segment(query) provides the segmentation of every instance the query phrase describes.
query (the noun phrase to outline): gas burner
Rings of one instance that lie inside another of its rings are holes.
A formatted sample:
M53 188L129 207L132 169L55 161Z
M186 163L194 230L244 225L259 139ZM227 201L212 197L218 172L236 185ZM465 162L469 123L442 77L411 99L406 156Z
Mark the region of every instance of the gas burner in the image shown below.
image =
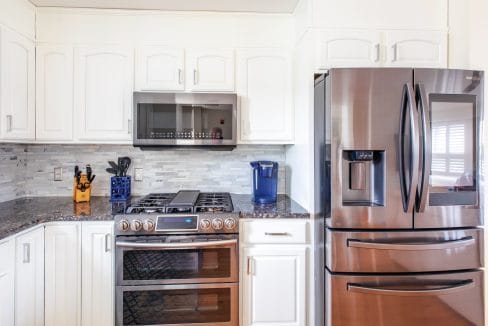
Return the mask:
M144 197L140 200L127 208L126 213L129 214L154 213L160 213L158 214L166 213L166 205L170 203L172 199L176 196L176 194L170 193L162 193L156 194L152 193Z

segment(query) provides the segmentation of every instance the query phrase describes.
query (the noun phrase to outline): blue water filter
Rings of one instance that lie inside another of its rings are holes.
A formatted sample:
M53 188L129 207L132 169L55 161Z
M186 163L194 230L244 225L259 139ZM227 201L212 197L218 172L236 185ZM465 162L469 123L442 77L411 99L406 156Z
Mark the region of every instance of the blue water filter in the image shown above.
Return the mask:
M275 203L277 199L278 166L278 162L266 161L254 161L249 163L253 169L253 198L254 202L262 204L271 203Z

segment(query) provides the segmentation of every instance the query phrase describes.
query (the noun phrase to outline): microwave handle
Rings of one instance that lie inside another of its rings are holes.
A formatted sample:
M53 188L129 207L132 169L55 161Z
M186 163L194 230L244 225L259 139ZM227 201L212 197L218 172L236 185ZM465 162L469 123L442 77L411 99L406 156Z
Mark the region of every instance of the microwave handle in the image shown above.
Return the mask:
M233 239L231 240L211 241L205 242L183 243L144 243L124 241L117 241L116 244L117 247L140 248L147 248L168 249L191 248L213 247L221 245L237 244L238 239Z

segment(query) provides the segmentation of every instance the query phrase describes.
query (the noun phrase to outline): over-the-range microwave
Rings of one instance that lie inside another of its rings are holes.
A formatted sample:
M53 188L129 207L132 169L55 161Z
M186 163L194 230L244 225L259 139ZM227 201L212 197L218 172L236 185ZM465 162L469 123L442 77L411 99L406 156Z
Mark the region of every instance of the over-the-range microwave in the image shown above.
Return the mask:
M133 125L133 145L144 148L171 146L180 146L215 149L232 149L236 144L237 98L236 94L208 93L163 93L135 92L133 97L134 103L133 112L134 116Z

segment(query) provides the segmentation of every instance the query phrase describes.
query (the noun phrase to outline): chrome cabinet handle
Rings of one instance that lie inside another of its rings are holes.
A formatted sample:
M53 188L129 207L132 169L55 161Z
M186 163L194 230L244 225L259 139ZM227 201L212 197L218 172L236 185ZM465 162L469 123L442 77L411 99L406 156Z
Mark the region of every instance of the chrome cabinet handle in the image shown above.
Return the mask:
M105 233L105 252L109 252L111 249L111 235L107 233L106 235Z
M287 232L265 232L265 235L268 236L288 236L291 234Z
M140 248L159 248L163 249L168 248L191 248L212 247L222 245L237 244L238 239L234 239L230 240L211 241L205 242L183 243L142 243L123 241L117 241L116 244L117 247Z
M381 44L377 43L375 45L375 50L376 54L375 52L376 58L375 56L374 62L378 62L380 59L380 45Z
M348 283L347 286L347 291L366 294L384 295L407 296L433 296L449 294L455 293L474 288L475 284L473 280L465 280L453 285L450 284L446 285L442 285L438 288L432 289L431 288L425 289L420 288L420 289L407 290L401 289L389 289L381 288L358 284ZM430 284L424 284L427 286Z
M421 119L421 128L423 136L422 138L422 148L421 152L422 156L422 163L419 165L422 166L420 180L420 187L418 193L420 200L417 206L417 212L424 212L426 207L429 182L429 178L431 171L432 158L431 145L432 140L431 135L431 127L430 116L428 113L427 115L428 109L427 95L423 84L418 83L416 87L416 92L417 106L419 110L419 114Z
M392 47L393 55L391 61L392 62L393 62L397 61L398 49L397 44L394 44Z
M23 263L30 263L30 243L24 243L23 246Z
M182 69L178 69L178 83L181 84L182 84Z
M443 250L463 247L475 244L475 239L472 237L467 237L465 238L456 240L440 241L422 244L417 242L418 243L408 243L382 242L366 241L355 239L347 239L347 246L350 247L367 249L386 250L414 251L435 250Z
M194 81L194 85L196 85L198 83L197 80L197 71L198 70L194 69L193 77Z
M8 132L12 132L13 126L13 117L12 115L8 115L6 116L7 120L7 130Z
M407 214L413 212L415 201L416 190L417 191L420 166L420 154L418 118L418 113L414 106L414 98L412 86L408 83L406 83L403 88L400 116L400 130L398 139L399 157L400 185L404 210ZM405 157L405 148L404 144L405 136L405 124L407 117L410 121L410 129L411 127L410 139L412 144L410 154L411 154L411 171L410 178L407 189L407 183L405 169L405 161L410 159Z
M252 275L254 274L254 270L253 259L252 257L247 257L247 273L248 275Z
M130 119L128 119L128 134L131 134L132 132L132 120Z

